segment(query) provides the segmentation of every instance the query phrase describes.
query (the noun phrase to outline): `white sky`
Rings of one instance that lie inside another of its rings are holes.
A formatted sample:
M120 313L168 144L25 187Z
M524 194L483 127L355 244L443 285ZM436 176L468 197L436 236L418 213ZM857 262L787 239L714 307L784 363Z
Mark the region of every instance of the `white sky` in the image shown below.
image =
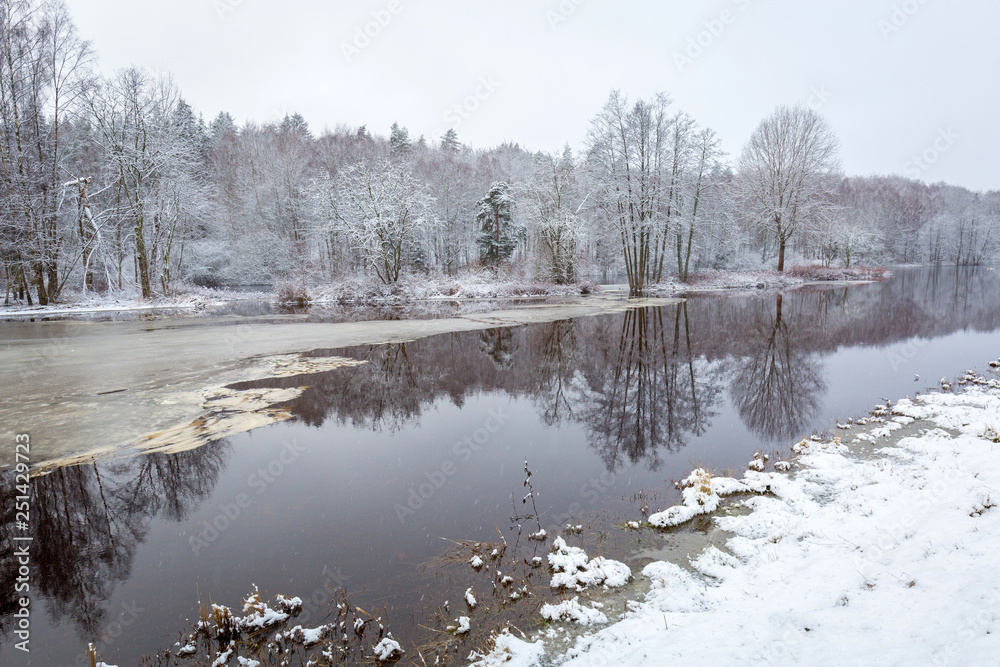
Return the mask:
M995 0L712 0L708 1L500 0L488 3L471 0L171 0L167 2L125 2L121 0L67 0L82 35L93 42L105 72L131 64L172 73L185 98L208 120L224 109L240 121L277 119L286 112L301 112L316 133L343 123L386 134L393 120L409 128L412 138L454 126L463 142L484 148L509 139L531 149L560 150L564 143L581 146L590 121L614 87L634 97L666 91L678 107L719 132L726 150L735 155L760 119L780 103L814 103L841 137L843 166L848 174L897 173L981 189L1000 189L1000 3ZM349 63L342 50L380 10L392 18ZM698 35L707 47L682 69L674 61ZM478 91L483 98L463 119L452 108ZM713 36L705 26L726 11L728 22ZM916 166L910 159L926 151L930 164ZM479 80L495 82L490 93Z

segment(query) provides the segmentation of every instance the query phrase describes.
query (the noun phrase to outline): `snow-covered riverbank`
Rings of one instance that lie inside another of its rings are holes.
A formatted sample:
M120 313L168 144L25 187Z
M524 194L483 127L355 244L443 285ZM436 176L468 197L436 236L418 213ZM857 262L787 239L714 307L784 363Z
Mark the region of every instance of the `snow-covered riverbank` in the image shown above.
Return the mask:
M469 271L458 276L441 278L406 277L395 283L387 285L368 280L352 279L310 287L305 290L285 285L274 291L234 291L184 285L171 295L145 299L133 292L101 294L68 292L59 303L44 306L15 303L0 306L0 317L49 316L140 311L198 311L236 301L255 300L302 305L399 306L423 302L497 300L588 295L601 290L601 286L589 280L558 284L523 276L498 277L486 272ZM794 267L783 273L772 271L710 271L692 275L687 283L671 278L647 288L648 296L672 296L688 292L793 289L812 284L882 280L892 275L887 269L855 268ZM614 292L628 290L625 285L610 285L603 288Z
M790 472L747 471L744 480L715 479L685 495L687 507L671 511L673 515L692 515L719 502L718 493L737 491L745 485L771 493L745 496L713 514L713 521L731 535L726 542L689 555L687 567L665 562L651 562L637 574L651 589L624 617L600 631L580 636L568 651L548 647L545 633L526 638L499 636L496 650L475 664L524 666L548 664L587 665L741 664L880 665L996 665L1000 650L1000 490L1000 381L966 374L964 393L938 393L898 401L859 429L849 429L833 440L799 442Z

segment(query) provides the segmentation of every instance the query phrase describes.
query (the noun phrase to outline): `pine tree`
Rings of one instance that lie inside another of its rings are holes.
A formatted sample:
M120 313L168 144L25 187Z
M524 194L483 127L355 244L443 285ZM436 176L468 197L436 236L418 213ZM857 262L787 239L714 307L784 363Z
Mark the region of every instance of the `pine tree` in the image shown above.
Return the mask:
M390 144L393 154L399 155L406 154L412 149L408 131L405 127L401 127L395 122L391 125Z
M223 111L209 124L209 131L210 139L213 144L217 143L223 136L230 135L235 136L238 131L235 121L232 115Z
M313 139L307 122L301 114L296 113L291 115L286 114L283 119L281 127L283 131L289 131L299 135L304 139Z
M516 246L517 236L512 224L512 202L509 186L504 182L494 182L485 196L477 202L478 211L476 217L481 230L477 240L481 259L487 266L496 267L511 257Z
M461 144L458 139L457 133L453 128L449 128L443 136L441 140L440 148L445 152L456 153L460 150Z

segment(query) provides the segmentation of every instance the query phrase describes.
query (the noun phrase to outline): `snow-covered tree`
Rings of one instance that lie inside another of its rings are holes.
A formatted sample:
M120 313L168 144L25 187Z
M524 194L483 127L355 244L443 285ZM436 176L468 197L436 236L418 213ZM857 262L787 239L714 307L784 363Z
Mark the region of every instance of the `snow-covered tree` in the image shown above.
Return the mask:
M409 131L404 127L399 126L395 121L391 126L390 137L390 146L394 155L405 156L411 151L412 147L409 135Z
M541 275L558 283L572 282L577 276L578 253L585 240L584 224L578 213L584 202L576 187L573 161L571 154L558 160L548 155L538 155L536 169L531 180L521 188L520 206L519 210L529 226L529 232L533 237L537 263Z
M480 251L480 257L484 264L496 268L511 257L518 242L519 230L513 225L513 200L508 184L502 181L493 183L484 197L476 202L476 221L479 226L480 232L477 241Z
M773 240L778 248L778 270L783 271L787 244L802 227L819 224L835 211L835 188L839 181L838 141L828 123L815 111L803 106L790 107L780 106L759 124L744 147L738 162L738 194L748 224Z
M457 133L453 128L449 128L442 137L440 144L440 150L453 153L458 152L461 148L461 143L459 142Z
M672 127L667 112L671 101L664 95L658 95L650 101L639 100L632 105L622 93L614 91L600 113L593 119L588 139L589 146L588 159L595 190L595 204L605 224L613 226L620 241L631 295L641 294L648 283L655 280L665 252L665 237L669 216L666 212L669 194L664 187L664 174L667 162L666 152Z
M74 225L68 224L74 215L61 209L68 156L63 139L74 117L79 118L80 103L91 82L89 44L79 38L65 6L61 1L3 0L0 4L0 119L0 257L9 289L12 283L21 293L34 291L41 305L57 299L74 261L64 253L73 240Z
M387 159L373 164L361 162L342 171L335 186L328 177L319 181L316 188L318 207L325 213L328 229L343 235L357 252L364 258L366 267L384 284L396 282L401 275L405 253L409 243L418 237L422 231L437 224L431 213L432 199L425 186L415 178L408 168L396 166Z

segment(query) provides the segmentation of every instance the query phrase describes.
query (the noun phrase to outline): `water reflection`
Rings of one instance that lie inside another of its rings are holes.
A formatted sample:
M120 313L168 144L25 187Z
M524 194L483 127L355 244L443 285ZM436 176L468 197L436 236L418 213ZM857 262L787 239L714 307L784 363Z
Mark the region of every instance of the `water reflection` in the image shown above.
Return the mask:
M702 356L697 358L692 348L687 303L668 308L646 308L629 310L623 317L619 336L603 335L591 340L598 343L589 353L591 360L582 374L579 420L586 426L591 446L597 450L609 471L617 470L627 461L633 464L643 462L652 470L659 468L662 450L676 451L685 445L688 434L699 435L705 430L714 414L712 407L720 390L720 376Z
M99 465L95 463L60 468L32 480L32 540L31 544L32 586L36 600L44 597L48 615L55 624L71 620L82 637L96 637L106 622L104 605L119 583L129 578L137 547L145 540L149 523L156 516L181 522L210 495L228 459L230 449L225 442L177 454L152 454ZM5 597L0 623L11 618L5 613L17 608L13 585L3 587ZM6 575L16 572L12 552L0 554L0 570ZM9 532L12 523L4 521L0 531ZM3 534L2 544L10 545L9 535Z
M748 429L767 440L796 437L805 425L819 410L821 396L826 387L817 369L818 363L816 357L806 351L804 334L805 328L791 324L783 317L783 296L778 294L773 315L762 308L748 325L750 345L749 353L737 363L738 368L733 378L730 393L741 418ZM823 311L829 312L830 301L836 301L838 296L834 291L824 305Z
M880 285L803 290L787 294L741 298L693 295L687 302L672 306L631 309L622 315L488 330L473 334L450 334L405 344L313 351L317 355L341 355L365 359L368 364L310 376L310 388L286 406L298 420L317 427L331 419L365 429L395 431L420 419L425 409L444 395L461 407L468 396L489 390L532 400L547 425L575 422L586 429L589 444L597 451L609 471L637 463L656 470L665 452L676 452L711 426L726 388L743 424L766 443L797 438L819 411L826 389L820 357L844 346L886 344L918 336L933 338L965 327L990 331L1000 326L996 303L1000 299L996 272L961 269L957 271L903 271L899 277ZM300 386L301 377L233 385L239 388Z
M823 360L842 347L877 347L921 337L936 338L964 330L1000 331L1000 282L996 271L903 271L887 283L865 287L821 289L779 295L734 298L702 296L674 306L633 309L618 315L432 337L409 343L314 351L316 356L341 355L367 360L366 364L308 376L309 388L287 406L296 421L313 427L346 426L367 431L397 432L416 424L442 400L460 407L481 393L498 393L530 404L547 428L576 428L606 470L659 469L674 453L692 446L724 415L740 420L762 443L802 436L827 398L829 370ZM33 481L33 588L52 625L70 621L81 639L97 637L107 621L107 603L117 586L131 577L136 555L153 519L181 522L206 503L234 451L224 442L177 454L155 454L111 462L62 468ZM0 631L8 635L13 618L15 564L10 537L13 503L0 508ZM303 377L237 385L279 387L301 386Z

